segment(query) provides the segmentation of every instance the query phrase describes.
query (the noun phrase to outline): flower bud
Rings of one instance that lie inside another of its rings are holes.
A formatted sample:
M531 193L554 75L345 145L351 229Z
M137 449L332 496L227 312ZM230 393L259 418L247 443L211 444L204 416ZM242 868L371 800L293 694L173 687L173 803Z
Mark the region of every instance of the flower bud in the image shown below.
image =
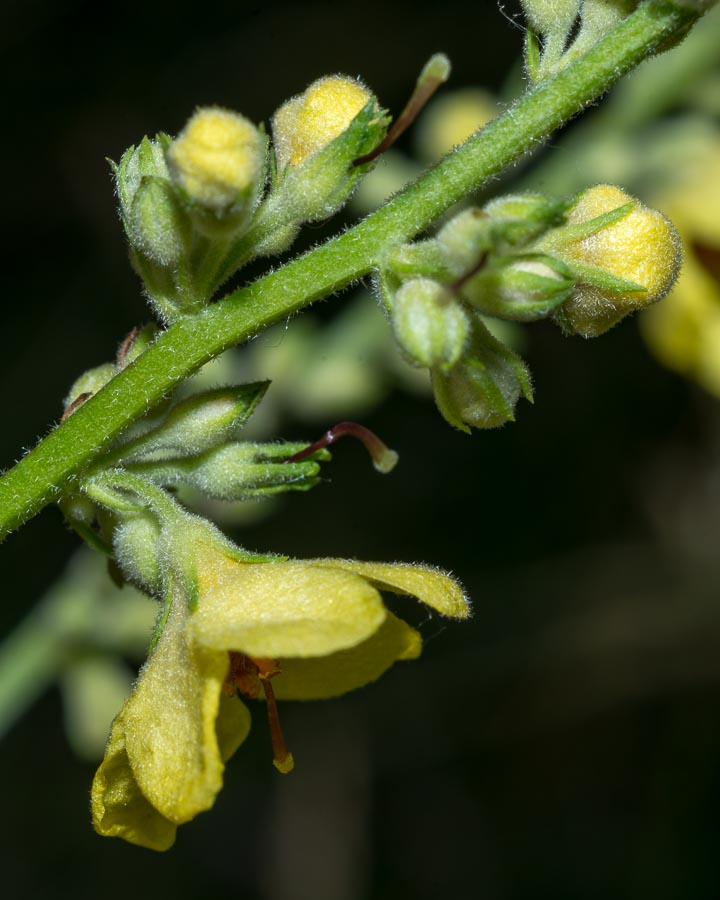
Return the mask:
M428 278L414 278L404 283L395 294L393 299L392 324L395 337L406 356L413 364L430 368L437 367L444 371L456 364L462 354L469 332L469 321L464 309L454 298L452 292L446 287Z
M167 150L167 160L173 180L182 188L193 203L220 217L236 208L245 209L252 206L262 185L266 150L266 138L258 128L246 118L232 111L216 107L199 108Z
M76 399L82 395L91 395L98 391L113 378L117 371L115 366L111 363L107 363L88 370L78 377L71 387L64 401L64 408L67 410Z
M572 26L577 15L580 5L580 0L521 0L525 14L532 29L542 35L551 35L559 32L566 35Z
M545 317L573 294L575 282L561 263L548 257L534 256L492 260L475 275L463 284L460 290L461 296L483 314L513 321L534 321Z
M190 241L190 223L170 183L162 178L145 176L142 180L133 200L129 221L130 242L146 256L161 266L168 267L176 266L183 256Z
M227 444L193 458L132 464L131 470L164 487L188 484L212 499L228 501L253 499L287 491L305 491L315 486L319 480L320 462L329 458L327 451L321 451L310 458L288 463L287 459L295 453L306 449L307 444L257 444L239 442Z
M178 458L197 455L213 448L233 437L234 433L245 423L255 409L268 387L268 382L230 387L218 388L193 395L177 403L159 426L119 447L113 454L113 462L127 463L148 458Z
M474 267L482 255L493 247L492 223L484 210L472 206L457 214L441 228L437 236L437 240L454 274L461 275Z
M169 141L166 135L158 135L153 141L145 136L137 147L131 146L123 155L118 166L112 164L115 176L121 216L128 236L131 240L130 228L131 214L135 197L144 179L151 178L167 179L169 175L165 157L165 146Z
M285 103L272 118L277 177L273 190L260 208L254 227L260 252L278 252L295 236L293 227L303 222L321 220L335 213L348 198L352 190L370 165L354 165L356 161L377 147L385 135L388 120L370 92L355 81L341 75L319 79L301 95ZM274 237L280 230L284 231L286 244L279 245Z
M577 199L568 216L568 227L548 237L547 248L566 264L578 282L574 295L561 306L557 314L558 322L569 332L588 337L599 336L629 314L653 303L665 296L677 278L681 261L681 245L675 228L660 212L646 207L616 186L600 185L584 191Z
M493 336L478 317L472 322L472 333L468 348L458 364L447 373L435 368L432 373L432 383L436 404L446 420L455 427L469 433L471 428L495 428L514 420L514 408L521 394L532 402L532 391L529 372L523 361L511 350Z
M276 111L272 123L277 170L281 173L288 165L297 166L326 146L345 131L361 110L374 99L370 91L357 81L346 76L327 76L316 81L308 87L304 93L289 100Z
M161 526L156 517L147 512L119 514L119 523L113 533L113 545L116 561L126 579L133 584L153 596L160 596L162 584L162 567L159 542L161 533Z

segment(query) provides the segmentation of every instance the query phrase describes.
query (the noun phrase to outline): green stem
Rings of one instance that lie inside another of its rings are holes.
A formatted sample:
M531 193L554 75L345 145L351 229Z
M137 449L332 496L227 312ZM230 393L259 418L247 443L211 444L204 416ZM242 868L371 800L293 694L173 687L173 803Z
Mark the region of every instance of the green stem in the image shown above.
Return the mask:
M648 56L682 36L700 14L699 6L648 0L598 44L551 79L526 94L514 106L382 208L345 233L195 315L174 323L149 349L53 431L0 480L0 538L21 525L70 486L73 480L114 438L208 360L274 323L374 270L388 249L415 236L448 209L536 146L563 123L602 94L625 73Z

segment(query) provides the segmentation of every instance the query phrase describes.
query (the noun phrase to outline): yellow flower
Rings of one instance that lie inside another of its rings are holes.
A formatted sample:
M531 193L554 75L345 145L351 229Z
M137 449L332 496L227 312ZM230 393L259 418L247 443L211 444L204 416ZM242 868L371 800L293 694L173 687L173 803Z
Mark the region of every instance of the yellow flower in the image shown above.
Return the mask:
M221 786L225 762L245 739L250 729L250 713L237 694L252 698L265 693L276 768L289 772L293 764L280 729L275 698L304 700L334 697L375 680L396 661L418 657L421 647L421 635L384 607L379 590L413 595L443 615L461 618L469 616L468 603L457 581L435 569L415 565L370 563L332 559L254 563L241 562L216 543L194 539L191 562L174 560L167 616L160 638L114 723L105 756L92 785L92 811L96 831L156 850L166 850L173 844L177 826L211 807Z
M658 202L671 216L681 235L684 249L684 264L678 280L670 295L641 320L642 333L651 350L664 365L684 376L693 379L716 396L720 396L720 218L717 213L720 202L720 134L716 134L714 142L709 140L703 164L681 172L682 177Z

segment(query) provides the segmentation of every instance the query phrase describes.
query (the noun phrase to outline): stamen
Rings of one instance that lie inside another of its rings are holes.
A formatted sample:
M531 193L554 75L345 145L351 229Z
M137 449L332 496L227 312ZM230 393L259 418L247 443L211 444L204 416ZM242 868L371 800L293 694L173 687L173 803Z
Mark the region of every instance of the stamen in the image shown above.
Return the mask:
M60 420L61 424L87 400L92 396L92 392L88 391L89 392L84 392L77 396L68 406L65 410Z
M273 751L273 763L277 770L283 774L289 773L294 767L293 755L288 750L280 723L276 700L270 681L271 675L263 675L261 671L260 678L263 689L265 693L268 721Z
M450 74L450 62L444 54L434 54L426 64L420 74L413 92L405 107L392 125L383 141L374 150L352 161L355 167L370 162L391 147L413 122L441 84L447 80Z
M317 440L304 449L284 460L285 463L297 462L330 445L345 436L353 436L361 441L372 458L375 469L383 474L389 473L397 464L399 457L396 451L390 450L378 436L364 426L351 422L342 422L329 430Z
M254 699L258 697L261 685L265 695L268 721L274 757L273 764L283 774L289 773L294 767L294 759L287 747L280 723L276 699L270 681L282 671L275 660L268 658L253 658L240 653L230 651L230 669L224 687L230 694L238 692L249 698Z

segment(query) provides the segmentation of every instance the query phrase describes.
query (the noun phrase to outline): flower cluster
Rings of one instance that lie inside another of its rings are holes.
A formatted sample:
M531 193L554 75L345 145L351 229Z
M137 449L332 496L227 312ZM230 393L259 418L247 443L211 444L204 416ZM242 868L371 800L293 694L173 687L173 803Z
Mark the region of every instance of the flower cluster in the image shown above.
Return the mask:
M201 310L224 281L254 257L282 252L293 240L301 223L325 218L340 208L371 164L354 165L355 161L381 144L389 121L370 91L357 81L340 75L322 78L278 109L272 119L273 155L268 154L269 140L263 130L238 113L217 106L198 109L175 140L162 133L128 149L114 168L122 220L129 242L132 262L157 313L166 321Z
M648 208L613 185L597 185L568 200L553 200L534 194L509 195L492 201L483 208L467 208L447 222L434 238L395 247L388 253L378 278L381 299L390 318L397 341L410 363L430 369L436 404L449 423L463 430L497 427L512 419L519 396L533 399L527 365L489 328L490 321L530 322L551 316L567 333L591 337L601 335L626 316L661 299L672 286L680 266L680 242L672 225L661 213Z

